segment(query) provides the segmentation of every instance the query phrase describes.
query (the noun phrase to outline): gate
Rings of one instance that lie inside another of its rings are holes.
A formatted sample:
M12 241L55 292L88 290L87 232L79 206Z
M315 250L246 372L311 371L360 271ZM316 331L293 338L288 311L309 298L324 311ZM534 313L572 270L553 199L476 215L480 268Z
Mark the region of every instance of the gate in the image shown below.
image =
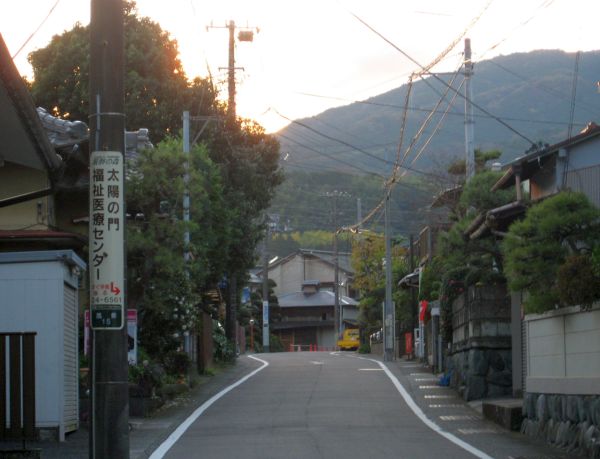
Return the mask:
M27 332L23 333L0 333L0 440L13 439L31 440L36 438L35 389L35 332Z

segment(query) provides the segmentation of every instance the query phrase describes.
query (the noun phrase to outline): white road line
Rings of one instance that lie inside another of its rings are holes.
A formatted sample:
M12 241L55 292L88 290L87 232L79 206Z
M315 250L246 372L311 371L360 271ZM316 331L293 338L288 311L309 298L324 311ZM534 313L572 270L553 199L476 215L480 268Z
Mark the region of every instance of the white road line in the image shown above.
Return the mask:
M459 438L453 434L445 430L433 421L429 419L415 402L400 382L384 363L377 360L361 357L358 358L371 361L379 365L394 385L404 400L416 416L427 426L434 431L447 439L468 452L481 459L494 459L494 458Z
M168 451L179 439L191 425L194 422L215 402L229 392L240 385L253 376L268 366L268 362L251 355L248 355L248 357L259 362L263 363L263 365L245 376L213 396L194 411L184 422L180 424L174 432L170 434L168 438L152 453L149 459L162 459Z

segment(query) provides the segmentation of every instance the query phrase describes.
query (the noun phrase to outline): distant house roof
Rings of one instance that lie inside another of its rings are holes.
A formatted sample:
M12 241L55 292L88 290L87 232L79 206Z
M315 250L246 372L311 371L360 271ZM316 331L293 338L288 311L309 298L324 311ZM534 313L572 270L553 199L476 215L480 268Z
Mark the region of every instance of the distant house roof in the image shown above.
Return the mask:
M504 166L506 170L505 174L497 181L491 190L495 190L509 187L515 184L515 174L519 172L522 180L528 180L543 164L550 157L558 153L559 150L572 147L600 135L600 127L594 123L589 123L587 127L581 131L578 135L562 141L553 145L548 146L541 150L536 151L517 158Z
M286 263L298 255L305 257L312 257L317 258L331 266L335 266L334 257L334 252L330 251L307 249L299 249L285 257L279 259L274 262L269 264L269 269L271 269L282 264ZM350 253L346 252L338 252L338 267L349 275L353 275L354 272L351 266ZM262 269L258 269L257 275L262 275Z
M12 59L3 39L0 34L0 162L5 161L40 170L47 170L52 180L57 177L62 165L43 127L33 101Z
M319 291L312 293L296 292L282 295L278 297L278 303L281 308L302 307L326 307L335 305L335 296L333 292L329 291ZM340 305L358 306L358 302L350 297L340 295L339 300Z

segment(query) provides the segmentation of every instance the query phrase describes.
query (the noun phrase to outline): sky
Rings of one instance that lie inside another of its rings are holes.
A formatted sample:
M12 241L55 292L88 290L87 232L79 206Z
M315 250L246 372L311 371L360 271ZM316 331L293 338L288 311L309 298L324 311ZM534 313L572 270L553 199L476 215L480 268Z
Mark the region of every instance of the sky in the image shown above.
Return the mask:
M252 42L237 42L235 52L236 66L245 68L237 72L237 112L239 116L255 119L272 133L288 124L288 120L314 116L330 108L369 98L401 86L419 66L429 64L464 33L471 38L474 62L502 55L539 49L561 49L570 52L600 49L600 37L597 32L600 4L598 0L255 0L220 0L211 2L196 0L137 0L138 13L157 22L178 42L181 62L188 77L212 75L219 86L223 99L227 99L226 73L222 69L228 62L228 32L224 27L231 19L241 28L259 29ZM27 54L48 44L52 36L70 29L77 22L89 24L90 0L20 0L5 7L0 19L0 32L13 56L34 32L33 36L14 59L21 74L31 76ZM438 71L456 71L462 58L463 44L462 39L433 70ZM361 23L355 15L386 38L394 47ZM410 60L395 48L410 56Z

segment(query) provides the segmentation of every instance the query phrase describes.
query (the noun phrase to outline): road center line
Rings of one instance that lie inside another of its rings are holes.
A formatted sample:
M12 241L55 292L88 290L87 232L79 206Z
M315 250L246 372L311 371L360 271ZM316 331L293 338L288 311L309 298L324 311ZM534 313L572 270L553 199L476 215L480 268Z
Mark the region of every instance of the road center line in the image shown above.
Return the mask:
M378 364L392 382L404 400L416 416L427 426L434 431L447 439L468 452L481 459L492 459L494 458L459 438L451 433L446 431L427 417L421 409L415 402L400 382L384 363L377 360L363 357L356 357L361 359L370 361Z
M162 459L169 449L173 446L192 424L194 422L215 402L226 394L246 381L269 365L267 361L258 358L252 355L248 355L248 357L259 362L263 363L263 365L240 379L236 382L216 394L199 407L183 422L168 437L151 455L149 459Z

